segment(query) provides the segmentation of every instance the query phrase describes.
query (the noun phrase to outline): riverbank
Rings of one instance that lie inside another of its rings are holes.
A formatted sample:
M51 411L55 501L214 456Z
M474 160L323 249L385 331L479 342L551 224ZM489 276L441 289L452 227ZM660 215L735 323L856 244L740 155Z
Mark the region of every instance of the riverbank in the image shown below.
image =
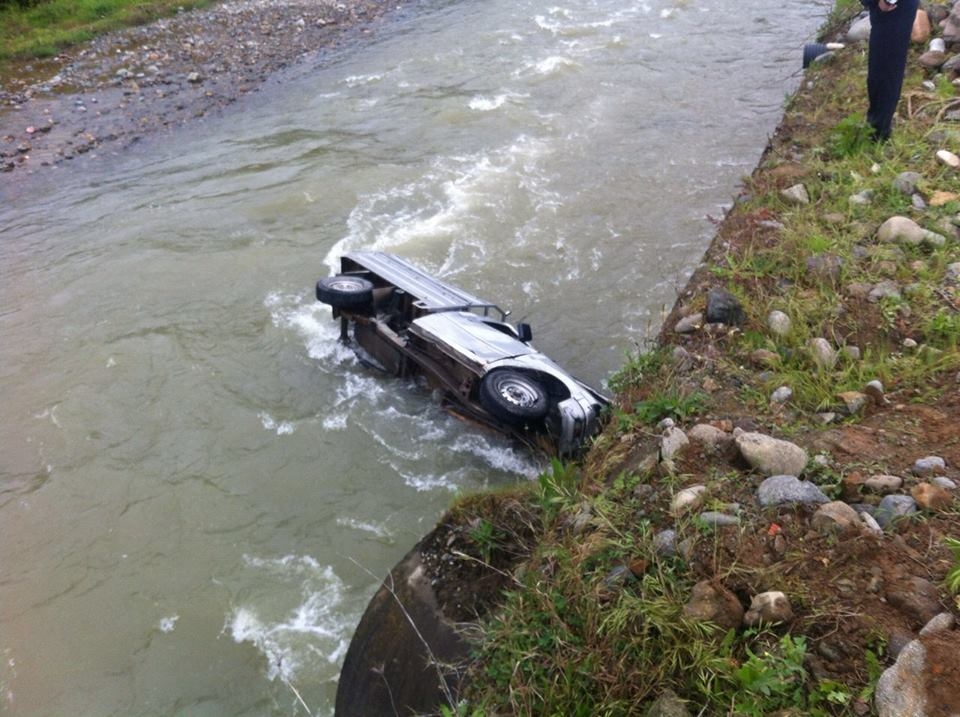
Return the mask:
M769 145L652 346L642 346L611 382L617 396L609 425L581 466L555 466L527 491L511 491L499 501L466 500L452 510L420 548L442 612L451 622L475 622L476 658L442 675L450 691L461 685L459 714L808 714L953 715L960 712L960 634L955 625L960 585L960 245L960 131L951 113L958 103L952 72L931 64L924 36L916 43L892 142L870 143L863 121L866 45L845 35L856 7L825 30L822 40L843 40L847 46L811 66Z
M295 0L239 0L215 5L208 9L186 12L140 27L106 34L53 58L13 64L0 87L0 173L43 171L83 157L89 159L118 152L142 140L193 126L278 78L279 72L310 63L358 34L371 32L371 25L389 11L396 11L402 3L377 0L302 2Z

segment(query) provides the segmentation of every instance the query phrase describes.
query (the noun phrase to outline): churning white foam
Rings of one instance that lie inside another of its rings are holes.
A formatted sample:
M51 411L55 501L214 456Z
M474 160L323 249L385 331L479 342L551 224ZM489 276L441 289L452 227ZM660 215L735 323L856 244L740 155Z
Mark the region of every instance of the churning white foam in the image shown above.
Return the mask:
M348 233L331 248L324 261L332 273L339 271L341 255L352 250L371 250L392 251L405 247L434 249L446 245L448 257L456 256L456 248L469 244L471 249L483 253L496 250L490 228L502 223L505 231L517 221L516 217L543 211L552 212L561 202L561 198L547 188L549 179L542 160L552 155L552 143L548 140L521 135L505 146L472 154L439 158L417 178L404 185L361 197L347 220ZM447 263L438 272L442 277L445 270L463 268Z
M330 307L315 301L305 301L302 295L285 294L280 292L270 292L264 300L265 307L269 310L273 324L279 328L293 329L304 339L309 356L327 366L355 360L354 353L339 340L339 325L332 320Z
M343 602L343 584L330 566L321 566L311 556L288 556L268 560L244 555L245 564L252 569L266 573L265 579L281 584L299 585L299 599L296 605L283 610L272 604L245 604L236 606L226 620L224 627L237 643L250 642L265 657L267 678L293 682L301 671L311 673L316 669L312 664L318 657L328 664L335 664L345 655L355 617L345 614Z

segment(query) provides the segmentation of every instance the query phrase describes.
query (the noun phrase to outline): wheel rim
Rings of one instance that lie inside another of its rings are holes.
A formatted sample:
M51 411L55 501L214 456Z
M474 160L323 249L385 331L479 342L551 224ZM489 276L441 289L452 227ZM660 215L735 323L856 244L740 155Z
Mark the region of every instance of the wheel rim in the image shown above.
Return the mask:
M529 408L535 405L539 398L539 394L530 386L524 382L513 378L505 378L498 383L498 392L503 399L512 405L523 408Z
M352 292L365 289L364 284L350 277L337 277L329 282L328 286L333 290L348 292Z

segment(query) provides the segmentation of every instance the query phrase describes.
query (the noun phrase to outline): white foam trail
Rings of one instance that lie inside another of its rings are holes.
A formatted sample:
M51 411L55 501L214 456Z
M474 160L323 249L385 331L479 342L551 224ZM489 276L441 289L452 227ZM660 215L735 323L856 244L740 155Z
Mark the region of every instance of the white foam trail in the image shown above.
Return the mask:
M158 628L161 632L168 633L172 632L175 628L176 623L179 619L179 615L175 614L174 615L162 618L159 622Z
M343 527L347 527L365 532L370 533L378 538L385 539L392 539L392 534L386 528L372 523L361 521L355 518L350 518L338 517L336 523Z
M442 488L454 493L457 489L457 485L449 480L448 476L429 474L418 475L407 472L398 471L403 479L405 484L419 492L426 492L436 490Z
M288 555L282 558L268 559L244 556L245 561L249 567L267 572L274 581L300 582L300 603L280 616L269 617L270 606L246 605L237 606L227 618L224 627L238 643L249 642L261 652L266 661L266 677L271 680L279 678L287 682L293 682L301 672L307 675L312 674L317 668L311 666L311 657L319 656L329 664L336 663L343 655L348 644L348 635L354 620L352 616L344 615L343 585L330 566L321 566L312 557Z
M265 430L275 430L278 435L288 435L294 433L295 429L294 424L288 421L277 421L265 412L260 412L258 415Z
M499 443L491 443L487 436L477 434L473 435L464 435L457 438L451 446L452 450L461 453L466 453L481 458L493 468L507 473L523 475L532 479L539 475L543 467L536 462L528 451L519 451Z
M357 75L352 75L343 79L342 82L351 88L367 85L379 82L384 79L384 75L379 73L371 73L373 74Z

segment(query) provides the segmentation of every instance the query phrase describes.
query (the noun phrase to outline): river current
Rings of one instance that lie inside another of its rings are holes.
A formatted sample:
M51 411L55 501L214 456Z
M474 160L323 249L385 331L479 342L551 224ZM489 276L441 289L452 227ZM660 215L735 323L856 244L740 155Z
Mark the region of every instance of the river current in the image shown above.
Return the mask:
M531 322L536 346L587 382L600 387L629 352L649 339L703 252L740 179L750 173L800 76L801 51L829 11L830 2L787 3L771 0L560 0L424 0L404 6L363 40L299 67L224 115L110 158L27 177L0 174L0 182L31 183L0 207L0 710L9 715L283 715L331 715L338 672L353 628L382 576L432 525L455 495L535 477L542 466L521 447L450 417L417 385L370 373L337 340L338 326L313 296L313 283L334 270L343 251L373 248L394 252Z

